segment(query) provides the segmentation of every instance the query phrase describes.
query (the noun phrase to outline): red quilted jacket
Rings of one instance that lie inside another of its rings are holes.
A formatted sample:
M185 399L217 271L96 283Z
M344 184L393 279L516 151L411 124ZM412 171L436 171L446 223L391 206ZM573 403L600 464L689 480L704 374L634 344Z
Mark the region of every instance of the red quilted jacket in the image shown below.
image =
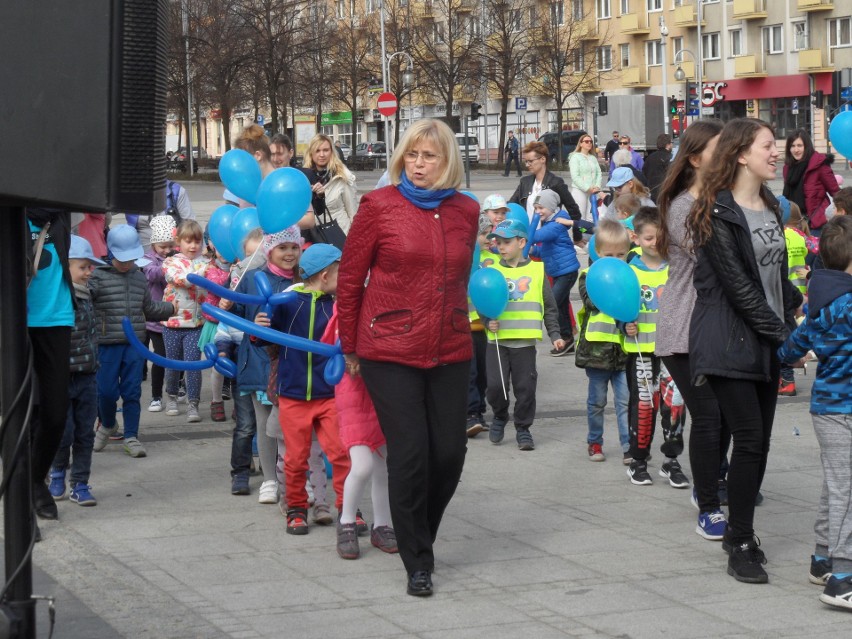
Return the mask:
M393 185L364 195L347 238L339 272L337 296L341 345L344 353L354 353L365 359L398 363L419 368L427 368L469 360L472 353L466 294L478 224L478 206L473 199L458 193L446 199L434 210L420 209L403 197ZM369 273L369 285L363 287Z

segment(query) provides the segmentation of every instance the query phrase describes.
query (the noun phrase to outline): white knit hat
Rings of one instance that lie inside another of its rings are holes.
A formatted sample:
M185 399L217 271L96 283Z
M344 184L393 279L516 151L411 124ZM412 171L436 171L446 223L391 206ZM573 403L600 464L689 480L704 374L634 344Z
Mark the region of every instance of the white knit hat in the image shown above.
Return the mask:
M176 234L176 227L175 220L169 215L160 215L153 217L150 221L151 233L150 244L163 243L169 243L174 242Z
M301 246L305 243L298 226L294 225L279 232L271 234L265 235L263 241L263 249L264 255L268 257L269 253L277 246L284 243L293 243Z

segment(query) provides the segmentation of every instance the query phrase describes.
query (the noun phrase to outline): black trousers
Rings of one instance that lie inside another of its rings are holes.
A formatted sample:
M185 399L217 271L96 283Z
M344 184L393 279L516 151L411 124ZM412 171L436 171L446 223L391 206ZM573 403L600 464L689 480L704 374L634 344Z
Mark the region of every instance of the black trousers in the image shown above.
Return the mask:
M31 423L31 477L33 482L43 482L55 457L64 433L69 401L70 369L70 347L71 327L56 327L36 328L30 327L28 331L33 350L35 379L37 390L37 406L34 411Z
M472 331L471 335L473 344L474 356L471 361L467 415L483 415L486 410L486 398L487 380L486 357L487 338L484 331Z
M765 473L777 400L777 389L780 366L773 353L769 382L758 382L714 376L707 377L719 404L721 412L729 426L733 442L733 446L728 474L729 515L727 536L732 543L740 543L750 540L754 533L753 523L756 497Z
M711 512L719 509L718 484L721 463L726 457L730 439L730 433L712 388L706 383L697 387L692 385L688 353L662 357L662 359L685 401L691 419L689 443L689 457L698 504L701 512Z
M408 572L434 569L433 547L444 511L452 498L460 480L467 448L466 423L467 392L470 369L470 361L423 369L392 363L361 359L361 371L387 442L387 460L390 509L401 558Z
M515 399L513 414L513 420L516 428L529 428L534 420L536 409L537 372L536 367L536 346L513 348L499 345L500 358L498 363L498 345L489 342L486 350L488 383L487 398L494 414L494 419L506 423L508 419L509 400L504 397L502 384L505 383L507 396L511 386ZM501 382L501 364L503 373Z
M151 363L151 377L152 399L162 399L165 369L158 365ZM146 344L153 344L153 352L164 357L166 356L163 334L154 331L148 330Z

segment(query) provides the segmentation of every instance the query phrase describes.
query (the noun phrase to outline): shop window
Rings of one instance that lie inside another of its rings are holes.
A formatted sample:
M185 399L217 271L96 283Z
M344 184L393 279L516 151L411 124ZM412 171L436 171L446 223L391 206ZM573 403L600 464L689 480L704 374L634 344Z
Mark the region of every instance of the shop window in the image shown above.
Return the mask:
M792 132L800 128L809 130L811 112L809 96L801 96L797 97L790 97L759 100L759 118L770 124L774 129L776 139L780 140L785 139ZM793 114L793 99L798 101L798 113Z

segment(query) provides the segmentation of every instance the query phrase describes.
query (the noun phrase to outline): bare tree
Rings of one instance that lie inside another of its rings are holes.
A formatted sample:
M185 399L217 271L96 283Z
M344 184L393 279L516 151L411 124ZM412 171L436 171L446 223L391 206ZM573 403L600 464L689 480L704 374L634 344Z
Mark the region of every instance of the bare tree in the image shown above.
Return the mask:
M320 127L324 106L328 99L328 93L335 74L330 53L337 37L337 25L332 12L327 2L309 2L301 11L298 22L302 39L298 46L300 54L294 59L294 64L297 69L296 81L294 86L303 104L313 106L316 114L316 127Z
M383 0L385 4L385 13L386 21L385 32L387 53L390 58L387 63L388 69L388 88L395 96L399 105L403 105L403 99L411 95L416 89L412 50L412 13L411 2L407 0ZM400 119L399 110L394 125L394 140L397 144L399 140ZM411 56L412 66L406 55L393 55L397 53L404 53ZM411 76L411 81L406 84L405 77L406 73Z

